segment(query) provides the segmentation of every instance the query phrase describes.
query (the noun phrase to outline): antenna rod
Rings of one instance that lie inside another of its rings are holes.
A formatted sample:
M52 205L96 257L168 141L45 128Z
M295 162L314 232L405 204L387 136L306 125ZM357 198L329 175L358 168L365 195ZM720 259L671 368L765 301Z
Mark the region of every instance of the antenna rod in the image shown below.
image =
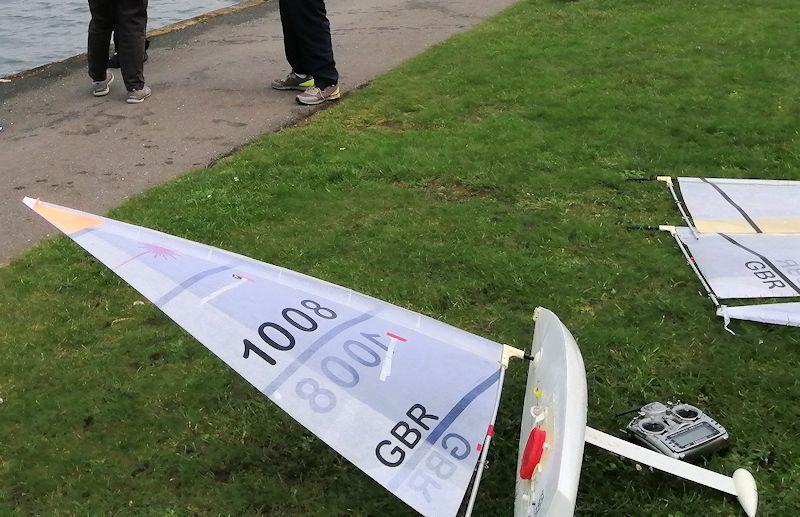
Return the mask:
M662 229L658 226L648 225L627 225L625 229L632 230L655 231L659 231Z

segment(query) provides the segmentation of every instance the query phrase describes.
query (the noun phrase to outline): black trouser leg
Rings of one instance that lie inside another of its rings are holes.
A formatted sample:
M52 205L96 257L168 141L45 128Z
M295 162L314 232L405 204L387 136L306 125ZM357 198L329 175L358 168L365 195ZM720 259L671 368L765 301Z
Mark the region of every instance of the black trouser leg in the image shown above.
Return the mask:
M89 0L89 5L92 18L88 30L88 66L90 78L95 81L105 80L106 76L111 35L115 25L115 8L113 0Z
M118 50L119 46L118 36L116 30L113 35L114 49L114 53L116 54ZM147 51L150 45L150 39L146 37L145 40L145 51L146 51ZM146 54L146 52L145 53L145 61L147 61Z
M338 82L338 73L336 69L330 33L330 26L326 11L324 0L285 0L283 5L290 15L288 16L295 39L296 44L299 48L303 64L306 69L303 73L309 73L314 76L315 83L321 90Z
M117 51L119 58L122 76L126 87L129 91L142 89L145 84L143 69L145 49L145 42L147 19L147 0L114 0L116 20L115 32L117 36L119 47Z
M294 28L296 24L296 14L291 4L298 0L279 0L279 7L282 26L283 29L285 54L288 62L295 73L304 74L310 74L303 60L300 42Z

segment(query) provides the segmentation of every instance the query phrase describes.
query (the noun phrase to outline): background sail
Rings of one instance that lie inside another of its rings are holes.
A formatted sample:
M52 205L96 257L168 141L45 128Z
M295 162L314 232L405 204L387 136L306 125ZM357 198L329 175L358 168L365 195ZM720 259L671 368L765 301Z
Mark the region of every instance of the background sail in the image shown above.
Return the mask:
M730 307L726 306L721 307L717 310L717 314L727 320L733 319L790 326L800 326L800 303L778 303L774 304L766 304Z
M697 178L678 178L681 195L697 230L702 233L800 233L800 182L791 181L743 179Z
M148 229L26 198L24 202L114 271L291 416L383 486L424 515L456 515L470 480L493 413L493 404L498 393L502 346L432 319L333 284L218 249Z
M695 236L689 228L680 227L675 230L680 240L689 250L698 268L718 298L761 298L800 297L800 235L782 234L704 234Z

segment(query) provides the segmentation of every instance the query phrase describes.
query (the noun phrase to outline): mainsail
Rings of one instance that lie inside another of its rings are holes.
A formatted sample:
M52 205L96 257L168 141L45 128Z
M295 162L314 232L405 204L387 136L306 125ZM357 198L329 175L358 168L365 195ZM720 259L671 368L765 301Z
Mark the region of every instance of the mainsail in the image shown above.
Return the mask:
M456 515L493 422L501 388L504 346L410 311L333 284L229 252L136 226L28 198L24 202L126 281L293 418L383 486L423 515Z
M800 197L800 181L776 180L712 178L679 177L678 182L683 203L691 217L687 224L692 225L700 233L800 233L800 205L797 201ZM671 187L671 178L664 178ZM681 203L676 195L676 202Z

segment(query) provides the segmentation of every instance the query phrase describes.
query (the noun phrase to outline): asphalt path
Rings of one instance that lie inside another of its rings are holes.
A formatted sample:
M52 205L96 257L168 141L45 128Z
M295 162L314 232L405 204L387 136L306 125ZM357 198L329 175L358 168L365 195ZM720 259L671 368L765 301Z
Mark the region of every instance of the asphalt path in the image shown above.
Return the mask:
M125 90L118 72L109 96L94 99L82 56L0 83L0 186L0 265L55 231L20 202L25 195L95 213L102 214L128 197L198 167L205 166L266 132L275 131L304 118L315 109L296 105L293 93L270 90L269 80L287 74L277 0L255 0L249 5L155 36L144 73L155 94L141 105L125 104ZM427 48L496 14L515 0L327 0L335 53L343 90L352 90Z

